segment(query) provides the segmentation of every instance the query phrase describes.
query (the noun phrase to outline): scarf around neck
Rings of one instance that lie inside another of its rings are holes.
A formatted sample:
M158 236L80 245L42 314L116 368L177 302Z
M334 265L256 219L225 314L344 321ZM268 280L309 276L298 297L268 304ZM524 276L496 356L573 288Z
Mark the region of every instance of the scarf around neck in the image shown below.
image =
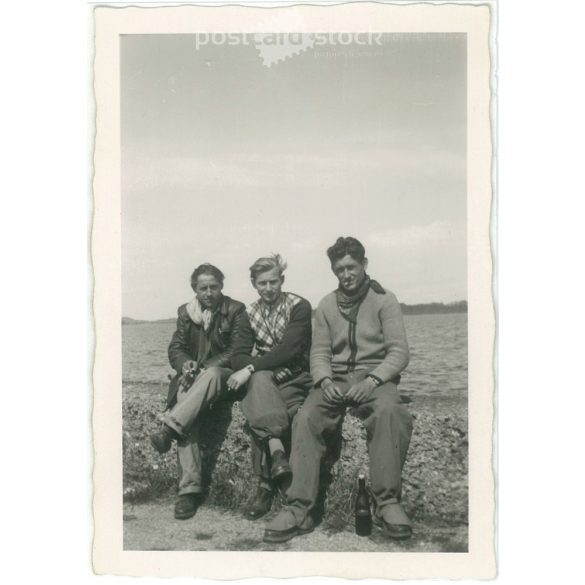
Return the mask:
M370 288L377 294L385 294L385 290L377 281L373 280L366 274L364 280L355 292L350 296L340 287L335 291L338 309L343 317L350 322L355 324L357 320L357 316L360 307Z
M186 309L189 316L196 325L202 326L204 331L207 332L209 328L214 315L218 311L220 302L214 311L205 308L204 310L196 296L187 304Z

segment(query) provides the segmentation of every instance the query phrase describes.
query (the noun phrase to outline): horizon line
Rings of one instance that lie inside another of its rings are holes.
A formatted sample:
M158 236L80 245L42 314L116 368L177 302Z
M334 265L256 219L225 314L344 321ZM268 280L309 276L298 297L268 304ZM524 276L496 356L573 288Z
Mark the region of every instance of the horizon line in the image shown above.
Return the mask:
M435 301L420 303L408 303L400 302L399 305L407 307L428 307L436 305L447 307L464 303L468 303L467 299L459 299L461 300L451 301L447 302ZM134 321L152 322L165 321L172 321L176 320L176 316L156 318L135 318L127 316L122 316L122 320L127 319ZM316 308L314 306L311 311L314 312Z

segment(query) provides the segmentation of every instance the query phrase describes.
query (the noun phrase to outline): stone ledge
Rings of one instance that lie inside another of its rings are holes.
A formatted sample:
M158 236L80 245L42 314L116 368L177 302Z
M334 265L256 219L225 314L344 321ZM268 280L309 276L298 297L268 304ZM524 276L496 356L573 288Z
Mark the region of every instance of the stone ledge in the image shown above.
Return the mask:
M466 411L459 401L455 409L452 403L417 398L409 407L415 419L412 439L403 474L403 504L412 518L436 518L455 523L467 522L467 467L468 456ZM229 509L241 509L255 488L250 459L251 439L245 428L243 415L237 403L218 403L202 423L201 435L207 438L204 444L204 480L208 486L208 502ZM160 457L149 444L147 435L160 428L158 417L164 406L164 396L160 391L146 392L143 388L140 393L126 392L123 408L124 500L129 501L143 500L172 492L177 482L177 461L175 449ZM348 415L343 422L338 460L334 461L335 444L322 471L322 485L329 485L323 504L324 521L333 526L344 524L351 519L355 486L359 471L368 472L369 463L364 429L358 420Z

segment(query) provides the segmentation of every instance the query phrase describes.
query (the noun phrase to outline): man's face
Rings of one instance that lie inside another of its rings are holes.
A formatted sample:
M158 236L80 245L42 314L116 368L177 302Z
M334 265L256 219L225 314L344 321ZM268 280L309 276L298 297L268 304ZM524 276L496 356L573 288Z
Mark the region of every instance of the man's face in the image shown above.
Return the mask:
M280 274L278 268L274 268L270 270L259 274L252 283L261 298L266 304L270 305L277 301L280 296L282 289L282 285L284 281L284 276Z
M332 269L339 281L340 287L349 294L356 291L363 281L367 267L367 259L364 259L363 263L355 259L351 255L347 255L332 264Z
M198 276L195 289L196 296L203 308L211 310L215 309L221 297L222 285L214 276L207 274L203 274Z

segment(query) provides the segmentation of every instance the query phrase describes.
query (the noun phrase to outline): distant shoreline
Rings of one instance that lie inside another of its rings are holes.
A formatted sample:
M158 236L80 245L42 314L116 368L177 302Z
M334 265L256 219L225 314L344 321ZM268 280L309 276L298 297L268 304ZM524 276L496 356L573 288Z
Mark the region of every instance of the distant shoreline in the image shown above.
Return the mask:
M466 300L449 303L429 303L410 305L401 303L401 308L404 315L435 314L464 313L468 313L468 306L467 301Z
M458 301L450 303L427 303L410 305L401 303L401 308L404 315L444 314L464 313L468 313L468 306L467 301ZM122 317L122 325L157 323L174 323L177 318L169 318L153 320L145 320L135 319L128 317Z

